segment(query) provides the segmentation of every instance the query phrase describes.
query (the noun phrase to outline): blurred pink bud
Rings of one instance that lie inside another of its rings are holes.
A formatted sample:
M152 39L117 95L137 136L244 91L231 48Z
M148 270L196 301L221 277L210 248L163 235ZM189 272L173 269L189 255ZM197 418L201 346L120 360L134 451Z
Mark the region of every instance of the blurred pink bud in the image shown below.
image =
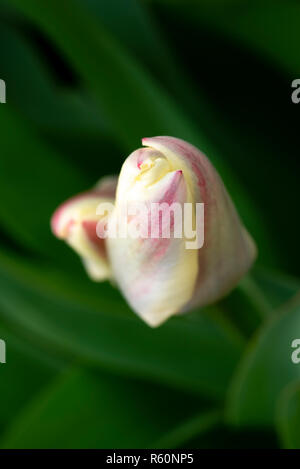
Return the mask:
M62 204L54 213L51 220L51 227L55 236L65 241L79 254L88 273L93 280L100 281L107 279L111 277L111 271L107 256L105 241L97 236L97 225L100 230L102 219L104 224L105 219L97 213L98 205L104 203L114 204L117 181L117 177L107 177L100 180L98 184L90 190L73 197Z

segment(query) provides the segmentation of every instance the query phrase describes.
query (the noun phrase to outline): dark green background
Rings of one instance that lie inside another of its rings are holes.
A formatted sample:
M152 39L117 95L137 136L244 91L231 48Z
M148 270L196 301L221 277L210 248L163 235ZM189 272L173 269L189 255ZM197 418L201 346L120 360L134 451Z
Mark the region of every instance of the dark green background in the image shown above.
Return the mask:
M300 77L300 3L295 0L144 0L0 0L0 77L7 83L7 103L0 106L0 337L7 343L7 364L0 364L0 445L5 448L145 448L300 447L300 365L291 363L292 341L300 337L299 254L299 105L291 103L291 80ZM49 222L52 212L64 199L93 185L102 175L118 173L125 156L140 146L142 136L170 135L190 141L206 153L219 170L243 220L258 244L259 256L255 267L230 296L217 305L170 320L156 331L149 328L132 313L116 289L108 284L93 284L85 274L78 258L50 233Z

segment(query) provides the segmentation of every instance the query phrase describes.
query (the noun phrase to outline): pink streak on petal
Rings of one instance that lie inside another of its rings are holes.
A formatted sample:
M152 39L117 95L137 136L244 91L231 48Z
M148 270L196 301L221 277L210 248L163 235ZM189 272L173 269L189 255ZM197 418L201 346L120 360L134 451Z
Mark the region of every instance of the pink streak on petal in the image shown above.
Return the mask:
M95 221L82 221L82 226L89 240L93 245L94 247L102 257L107 257L106 249L104 239L98 237L97 232L97 222Z
M174 174L174 176L170 182L170 185L168 189L165 193L160 202L164 202L169 204L167 205L170 205L175 202L177 192L178 188L183 176L181 175L183 174L182 170L177 170Z
M83 192L74 196L66 201L57 208L53 215L51 219L51 228L54 235L60 238L62 237L62 236L58 229L59 229L59 223L64 211L72 205L72 204L77 202L83 199L93 197L98 198L99 196L99 191L95 190L91 190L93 191L89 191Z
M169 248L170 244L172 240L172 234L174 226L174 217L173 212L171 215L170 238L162 238L163 230L162 222L163 220L163 213L159 211L159 218L152 220L157 225L158 224L159 237L156 239L150 239L151 227L151 216L149 213L149 238L142 241L147 245L147 249L151 258L153 262L159 262L164 256ZM170 207L173 203L177 202L182 203L185 192L185 185L183 188L184 181L183 174L183 170L177 170L174 174L172 178L169 182L168 188L161 198L157 203L166 203Z

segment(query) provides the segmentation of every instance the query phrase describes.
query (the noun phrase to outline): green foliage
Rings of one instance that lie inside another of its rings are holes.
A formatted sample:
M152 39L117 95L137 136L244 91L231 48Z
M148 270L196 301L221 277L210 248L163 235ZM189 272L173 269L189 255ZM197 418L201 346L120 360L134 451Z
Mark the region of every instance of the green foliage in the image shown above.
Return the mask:
M277 426L283 447L289 449L299 449L300 445L300 389L298 381L297 383L293 383L284 390L278 405L277 420Z
M290 82L299 72L298 44L300 11L296 2L284 0L254 2L235 0L196 1L80 0L4 0L0 2L0 77L7 81L7 104L0 106L0 336L7 344L7 364L0 364L0 447L5 448L58 448L271 447L299 448L300 396L299 392L300 366L291 362L291 342L300 337L298 233L297 219L298 141L293 136L296 112L290 101ZM216 305L172 319L154 331L136 317L115 288L108 284L95 284L88 280L77 258L50 233L49 221L53 211L64 199L91 186L103 175L118 173L125 156L140 145L141 137L168 134L187 139L205 151L221 173L244 221L257 242L259 253L258 264L231 294ZM217 91L225 74L245 80L245 87ZM264 84L270 84L270 93L280 89L278 105L265 100L254 68ZM234 57L228 67L223 57Z
M75 371L66 375L63 379L59 379L40 395L34 401L17 420L4 441L4 447L39 448L76 448L80 447L87 448L102 446L108 448L156 447L162 435L168 435L173 426L177 426L195 414L199 407L198 399L175 392L170 395L170 390L149 384L107 376L103 373L99 375L88 371L82 372ZM177 430L177 437L170 435L166 437L180 445L181 441L185 441L185 434ZM182 399L187 399L187 403L182 407ZM198 421L197 431L202 431ZM214 422L206 422L207 428ZM122 398L120 394L120 386L122 390ZM203 424L205 418L203 413Z
M261 328L249 343L236 373L233 378L232 388L230 389L229 398L228 415L229 421L239 425L260 426L272 426L274 423L276 407L281 391L290 383L300 378L300 368L292 360L292 343L300 328L300 309L297 301L278 313Z

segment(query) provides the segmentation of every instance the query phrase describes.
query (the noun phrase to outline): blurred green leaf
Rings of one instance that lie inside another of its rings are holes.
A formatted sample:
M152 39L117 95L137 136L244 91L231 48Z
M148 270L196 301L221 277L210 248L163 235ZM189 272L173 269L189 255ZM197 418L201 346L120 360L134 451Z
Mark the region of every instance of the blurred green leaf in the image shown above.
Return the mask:
M43 143L49 146L60 155L71 162L69 172L74 166L89 177L90 184L94 184L101 175L120 171L119 157L114 157L122 153L112 139L111 130L104 120L99 108L86 90L81 88L77 85L72 87L59 83L52 62L47 63L44 50L38 50L35 43L20 30L1 22L0 35L0 41L7 46L0 50L1 76L5 79L8 86L9 107L19 113L24 120L38 132L39 138L43 137ZM103 158L106 154L106 160L99 165L99 158ZM27 154L28 167L32 161ZM59 174L59 165L56 170ZM44 152L42 158L46 158ZM5 157L9 157L4 152ZM9 123L3 124L9 126Z
M185 68L174 51L169 45L168 37L163 32L150 8L147 8L145 3L138 0L115 0L108 2L100 2L97 0L76 0L79 1L99 18L99 27L107 30L122 44L139 63L143 65L152 76L163 85L177 102L177 108L179 107L190 113L196 114L198 119L201 115L208 113L208 103L205 103L204 96L200 96L200 91L194 84Z
M271 308L275 309L281 306L285 303L289 301L296 293L300 291L300 283L299 279L276 271L271 271L268 269L260 268L256 268L253 273L252 279L259 285L260 289L264 292L264 296L267 300Z
M241 42L254 49L255 52L263 55L289 73L290 77L295 77L295 73L300 72L300 62L298 48L300 37L299 23L300 17L300 7L299 2L287 0L246 0L242 1L224 3L219 9L216 5L209 5L198 2L194 9L184 9L183 14L187 14L194 22L203 21L220 30L236 40Z
M99 18L100 26L103 25L108 30L137 57L140 61L151 65L151 70L155 67L160 69L170 77L171 73L173 81L177 81L178 77L173 75L174 71L178 72L178 68L173 61L172 53L167 46L157 25L149 9L146 9L146 5L138 0L114 0L110 2L100 2L97 0L77 0L92 12L94 16Z
M6 342L6 364L0 364L1 383L0 386L0 397L1 401L0 412L0 433L6 430L11 421L23 407L28 402L42 389L60 373L64 367L64 363L60 360L54 357L50 357L40 349L39 350L19 335L4 326L1 321L0 326L0 338Z
M55 240L50 230L50 218L54 210L60 203L71 195L80 191L86 189L86 178L73 166L64 161L46 146L31 128L6 106L0 106L0 126L2 130L1 147L2 156L0 160L0 172L1 176L0 193L2 202L0 206L0 215L1 223L7 231L19 244L28 246L35 251L41 252L46 256L56 256L57 261L60 262L60 256L63 251L65 260L69 254L63 246Z
M105 375L98 375L85 371L77 371L71 373L51 386L31 403L14 423L2 446L6 448L149 448L157 447L155 442L173 427L191 416L199 406L197 400L161 387L151 385L136 381L115 378Z
M62 3L56 0L44 2L43 7L38 1L30 0L26 3L13 0L15 4L27 15L41 26L44 31L55 41L99 99L104 110L113 124L117 136L131 149L133 145L137 145L141 137L148 135L148 131L154 134L168 133L171 129L176 135L186 132L185 137L191 140L190 126L180 114L172 102L144 71L137 65L124 48L115 41L88 13L86 8L82 8L76 0L66 0Z
M209 396L213 399L222 399L233 371L241 353L243 344L240 337L228 322L206 312L190 314L186 316L172 319L158 329L153 330L147 326L131 312L117 292L112 290L108 285L87 283L89 287L85 290L85 283L79 284L74 277L69 278L56 271L55 275L35 267L33 263L27 264L1 254L0 265L0 305L5 320L19 326L32 335L33 339L48 344L65 355L78 358L120 372L143 377Z
M245 337L249 338L259 326L265 320L272 315L272 308L268 298L254 276L248 274L243 278L235 289L229 295L222 299L219 305L224 313L241 332Z
M251 272L251 276L247 275L243 278L235 289L226 297L222 299L218 306L222 310L226 317L232 321L245 337L250 338L259 326L265 321L276 315L276 309L291 300L300 290L300 283L297 279L269 269L263 268L254 268Z
M291 449L300 449L300 387L299 383L294 383L286 388L283 392L279 402L277 416L277 427L284 448Z
M263 325L249 343L243 358L233 379L229 394L228 411L228 420L235 425L246 426L272 426L274 423L276 403L282 390L291 382L300 378L300 367L292 362L292 341L300 337L300 316L299 297L297 296L294 301L289 302L286 307Z
M25 118L30 120L37 128L46 132L75 135L79 133L89 136L108 134L108 130L99 114L99 109L79 90L71 91L65 90L58 86L50 75L50 71L46 68L46 63L42 61L27 39L13 28L1 21L0 38L1 43L5 43L6 47L1 49L0 53L1 67L1 76L9 85L9 104L23 113Z
M216 427L219 426L222 420L221 412L217 410L211 410L209 411L203 412L198 415L194 416L189 420L180 425L164 435L156 441L155 446L157 448L182 448L190 440L197 437L199 438Z

